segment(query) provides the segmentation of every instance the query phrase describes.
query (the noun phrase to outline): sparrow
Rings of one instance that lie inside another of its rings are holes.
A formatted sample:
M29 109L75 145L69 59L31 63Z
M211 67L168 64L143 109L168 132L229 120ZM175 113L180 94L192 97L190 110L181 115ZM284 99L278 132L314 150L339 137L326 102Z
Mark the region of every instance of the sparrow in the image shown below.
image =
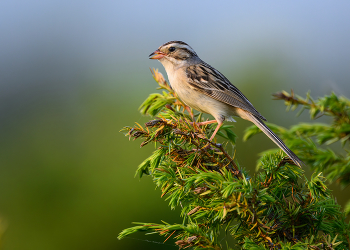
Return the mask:
M253 123L263 132L292 159L295 164L301 167L303 163L284 143L277 135L273 133L265 123L266 119L260 114L238 88L231 83L226 77L217 70L199 58L197 54L187 43L180 41L171 41L162 45L155 51L149 55L149 59L157 59L165 68L171 87L180 99L188 106L198 111L212 115L216 119L214 120L198 123L197 125L204 125L214 123L218 124L210 139L213 139L225 120L228 121L235 121L233 117L240 117Z

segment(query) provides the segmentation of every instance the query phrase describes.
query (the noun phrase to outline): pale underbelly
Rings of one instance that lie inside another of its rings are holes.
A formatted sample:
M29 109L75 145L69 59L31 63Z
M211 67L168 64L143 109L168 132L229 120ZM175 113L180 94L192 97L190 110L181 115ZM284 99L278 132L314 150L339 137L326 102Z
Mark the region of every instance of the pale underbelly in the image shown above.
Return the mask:
M190 88L182 88L179 90L174 89L177 94L182 101L187 105L196 110L200 112L211 114L217 120L228 120L235 121L231 117L236 115L236 108L234 107L214 99L204 94Z

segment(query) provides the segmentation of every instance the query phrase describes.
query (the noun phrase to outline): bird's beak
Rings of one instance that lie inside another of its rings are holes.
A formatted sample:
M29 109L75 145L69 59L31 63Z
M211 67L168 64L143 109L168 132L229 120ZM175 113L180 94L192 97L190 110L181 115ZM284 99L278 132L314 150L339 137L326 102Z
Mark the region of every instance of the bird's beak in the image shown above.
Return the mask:
M149 55L149 59L159 59L163 58L166 54L158 50L156 50L156 51L152 53Z

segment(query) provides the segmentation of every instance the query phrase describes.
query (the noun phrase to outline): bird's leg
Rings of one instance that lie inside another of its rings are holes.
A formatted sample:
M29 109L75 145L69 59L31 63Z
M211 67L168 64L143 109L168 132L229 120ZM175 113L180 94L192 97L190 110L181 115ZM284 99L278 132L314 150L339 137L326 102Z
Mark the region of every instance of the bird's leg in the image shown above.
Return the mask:
M209 124L215 123L217 122L216 120L212 120L203 122L196 122L195 119L194 115L191 108L190 107L186 105L185 108L190 115L192 119L193 122L189 123L192 125L197 129L197 128L200 129L199 126L203 126Z
M208 121L196 123L194 122L190 124L194 125L195 124L201 126L209 124L218 123L218 124L210 139L208 140L212 141L218 131L223 124L223 121L211 120L209 121ZM202 148L209 148L210 146L210 142L209 142Z
M211 120L209 121L208 121L196 123L197 125L201 126L214 123L218 123L217 122L216 120Z
M214 138L216 134L220 128L223 124L223 122L219 120L220 121L215 120L211 120L211 121L202 122L201 126L202 125L211 124L217 122L218 124L210 139L208 140L212 141ZM210 148L210 142L209 142L202 148Z
M224 123L222 121L218 121L217 120L218 124L210 139L211 142L222 125ZM210 120L209 122L211 122Z
M209 124L218 123L218 124L211 137L209 140L212 141L214 138L216 134L220 128L223 124L223 121L211 120L210 121L200 122L195 124L201 126ZM211 144L209 142L207 146Z
M189 123L194 126L194 127L199 129L199 126L203 126L209 124L215 123L218 121L214 120L209 120L211 121L200 122L196 123L198 122L194 122L196 121Z

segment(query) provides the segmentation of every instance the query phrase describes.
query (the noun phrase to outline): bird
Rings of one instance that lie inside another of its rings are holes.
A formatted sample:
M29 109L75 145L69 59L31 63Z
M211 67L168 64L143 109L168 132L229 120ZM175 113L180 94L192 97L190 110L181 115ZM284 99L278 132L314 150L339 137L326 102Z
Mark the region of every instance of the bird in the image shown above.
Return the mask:
M149 59L156 59L164 66L171 87L180 99L188 106L200 112L209 114L213 116L214 120L197 123L200 126L208 124L217 123L217 127L211 136L210 141L212 141L225 120L228 121L235 121L233 117L240 117L253 123L274 142L277 146L283 150L296 165L300 167L304 164L264 122L266 118L260 114L242 92L235 86L220 72L202 60L192 48L186 43L182 41L170 41L160 46L159 48L149 55Z

